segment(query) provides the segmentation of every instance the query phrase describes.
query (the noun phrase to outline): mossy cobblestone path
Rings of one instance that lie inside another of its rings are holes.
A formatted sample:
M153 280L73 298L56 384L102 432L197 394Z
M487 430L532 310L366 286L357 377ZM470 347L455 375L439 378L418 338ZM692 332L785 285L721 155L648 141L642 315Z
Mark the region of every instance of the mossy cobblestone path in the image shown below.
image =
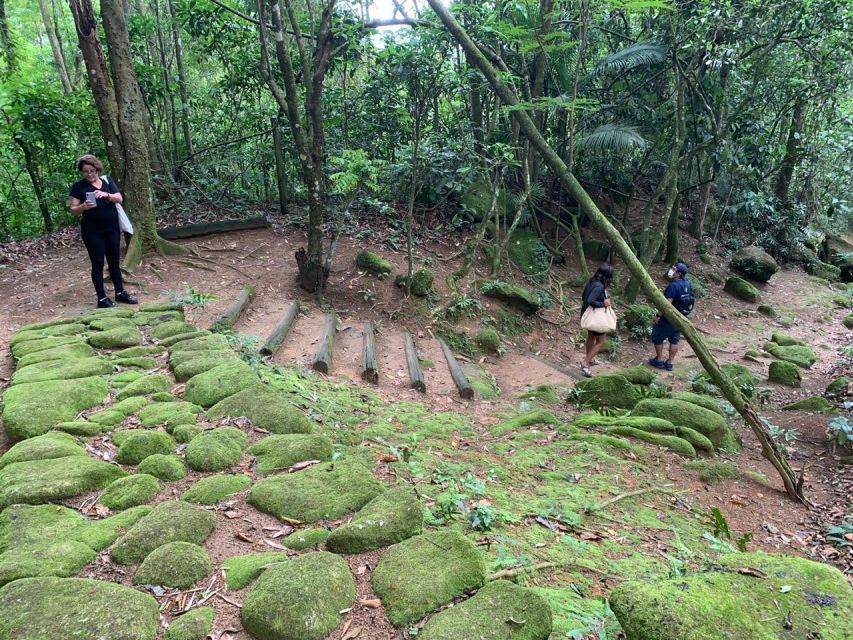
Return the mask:
M0 586L0 612L15 604L13 615L0 615L0 638L202 638L213 630L238 629L236 637L267 640L340 638L345 629L361 629L359 638L519 638L553 640L603 631L610 637L621 627L602 597L624 579L639 581L698 569L718 555L707 544L708 519L672 487L655 459L665 448L709 456L716 447L732 453L738 448L724 416L706 396L653 397L650 377L615 373L616 385L594 385L583 391L590 406L602 409L614 388L631 403L620 415L589 412L573 421L552 388L540 387L515 402L516 411L496 407L492 415L473 417L406 400L386 401L369 387L332 381L297 366L265 365L250 353L241 358L222 335L194 332L179 310L99 311L58 323L23 327L12 341L19 362L14 383L3 396L3 427L17 444L0 457ZM823 582L827 605L825 638L842 638L850 596L839 591L832 577ZM636 430L640 445L604 432L620 428ZM381 368L382 350L403 334L392 331L377 338ZM351 337L339 344L355 352L361 324L353 323ZM423 338L423 353L442 363L437 344ZM404 388L408 375L379 371ZM57 403L49 412L39 405L47 392ZM742 560L763 567L764 555ZM299 317L287 342L299 336Z

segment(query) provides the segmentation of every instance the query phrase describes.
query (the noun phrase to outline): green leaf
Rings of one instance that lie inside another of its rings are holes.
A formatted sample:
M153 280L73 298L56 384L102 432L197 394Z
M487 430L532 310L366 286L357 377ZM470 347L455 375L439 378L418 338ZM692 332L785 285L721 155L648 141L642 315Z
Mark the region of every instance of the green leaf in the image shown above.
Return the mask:
M620 72L646 66L650 66L663 63L667 59L668 51L663 45L647 42L640 42L607 56L596 68L597 73L612 71Z
M620 124L599 125L592 133L579 139L577 144L579 148L584 148L591 151L604 151L625 152L633 148L642 149L646 147L646 141L635 126Z
M783 585L780 589L781 594L782 593L787 593L791 591L792 589L792 585Z

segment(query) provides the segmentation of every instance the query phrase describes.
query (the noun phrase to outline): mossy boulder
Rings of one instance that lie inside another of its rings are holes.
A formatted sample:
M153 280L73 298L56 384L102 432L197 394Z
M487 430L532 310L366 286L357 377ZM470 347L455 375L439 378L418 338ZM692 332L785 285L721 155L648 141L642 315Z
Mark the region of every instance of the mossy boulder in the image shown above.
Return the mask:
M559 402L559 398L556 390L553 385L545 384L541 385L538 385L518 395L518 399L527 399L536 400L548 404L555 404Z
M121 413L126 416L133 414L147 406L149 404L149 400L143 396L131 396L111 406L111 408Z
M210 573L212 565L207 552L201 547L193 543L177 541L164 544L148 554L137 571L133 580L135 584L145 584L187 589Z
M724 448L730 452L738 451L739 447L735 436L722 416L715 412L688 401L673 399L645 399L638 403L632 412L631 416L646 416L662 418L678 426L690 428L702 434L711 440L716 447Z
M180 401L173 402L156 402L143 409L139 414L140 422L143 427L151 427L157 425L163 425L170 431L176 426L182 424L196 424L196 414L201 412L202 408L192 403Z
M706 571L664 580L624 582L611 592L610 604L629 640L692 640L700 638L748 638L752 640L770 640L817 637L827 640L842 640L853 636L853 597L846 579L836 568L801 558L755 553L734 553L723 556Z
M831 403L821 396L812 396L785 405L781 408L784 410L797 410L815 412L829 412L835 410L835 406Z
M753 281L765 283L779 270L779 266L771 256L761 249L755 246L750 246L742 249L733 257L730 264L730 268L742 274Z
M593 239L588 239L583 242L583 248L586 259L595 262L603 262L607 261L610 255L611 249L610 245L604 241Z
M204 407L211 407L228 397L250 387L256 387L259 381L256 373L248 364L241 360L236 360L231 362L226 362L193 377L187 382L184 394L185 400Z
M331 442L326 436L305 434L285 434L268 436L248 448L248 453L258 458L256 473L263 475L287 469L298 462L310 460L318 460L322 461L331 460L333 451Z
M247 586L270 565L289 561L288 553L278 552L263 552L229 557L221 564L225 572L226 583L229 590L240 590Z
M89 437L101 434L109 430L109 426L83 420L75 420L71 421L60 422L56 424L55 429L74 436Z
M798 345L807 346L806 343L791 336L783 333L778 332L774 332L771 338L771 342L775 343L780 346L791 346Z
M51 350L72 345L76 345L81 343L85 344L84 338L76 336L55 336L23 341L11 345L11 350L12 354L15 359L22 359L32 354L43 351L48 352Z
M499 580L487 584L469 599L432 617L418 634L420 640L479 640L483 638L522 640L546 640L552 632L552 616L549 604L541 595L507 581Z
M131 327L135 327L136 325L130 318L110 317L105 317L101 318L96 318L89 323L89 328L98 331L104 331L118 328Z
M810 260L805 263L805 268L806 272L816 277L830 282L834 282L840 279L841 273L841 269L834 265L816 259L814 260Z
M169 346L170 358L177 353L182 352L205 350L230 350L230 346L226 337L222 334L212 334L206 332L181 341Z
M213 505L222 500L249 487L252 483L251 478L243 474L236 474L232 475L216 475L202 478L181 495L181 500L196 504Z
M470 591L482 587L486 580L486 568L483 556L471 541L456 530L440 530L413 537L391 547L384 553L373 574L372 579L374 591L381 600L389 619L394 626L401 627L415 623L431 612Z
M499 437L510 432L521 428L538 424L556 424L560 421L555 417L553 413L543 409L536 409L518 415L491 427L492 434Z
M829 395L837 395L845 393L850 383L850 378L845 375L835 378L826 388L825 393Z
M426 296L432 288L434 277L433 273L427 269L423 268L416 271L412 274L411 294L420 297ZM405 289L409 277L405 273L401 273L395 279L395 284L399 287Z
M375 253L365 250L363 250L356 255L356 266L361 269L373 275L381 278L390 275L392 270L392 266L390 262L381 256Z
M72 381L62 380L29 383L16 385L6 390L3 396L3 428L12 441L17 441L47 433L56 423L73 420L79 413L103 402L109 391L106 381L99 377L79 378Z
M758 306L757 310L760 314L772 319L775 319L778 315L774 307L770 305L763 304Z
M89 422L100 425L108 430L112 427L115 427L122 423L127 416L120 411L111 408L89 415L88 418Z
M790 362L802 368L807 369L811 367L816 361L816 354L810 347L803 345L780 346L772 342L765 345L765 350L781 360Z
M129 347L142 344L143 336L137 327L133 325L114 328L104 331L91 332L87 335L87 339L90 345L96 348L109 349L125 347Z
M195 471L221 471L239 462L242 458L242 452L246 448L248 440L246 434L234 427L222 427L203 432L189 442L185 454L187 464Z
M183 424L185 425L178 425L173 428L172 434L178 443L188 443L197 436L201 434L203 430L199 427L195 425Z
M305 414L290 403L284 395L259 382L256 377L252 385L214 404L207 412L208 418L217 419L227 416L237 417L242 416L247 418L256 426L261 427L275 434L298 434L311 433L312 424Z
M678 436L658 433L625 426L615 426L607 429L606 433L609 435L630 437L666 448L680 455L688 457L696 457L696 452L694 446L685 439Z
M746 366L734 363L721 364L720 368L747 398L751 398L754 394L755 380L751 370ZM691 385L692 390L698 394L715 395L718 393L717 387L708 373L703 372L693 378Z
M241 612L241 618L244 628L257 640L322 640L341 623L341 611L352 606L356 595L355 583L345 560L333 554L322 552L314 552L294 558L264 572L246 596Z
M159 454L167 455L175 451L177 444L169 434L159 431L133 430L126 438L119 447L116 459L120 464L137 465L150 455Z
M86 456L75 455L59 458L38 460L8 464L0 472L0 509L14 503L37 504L71 498L86 492L103 488L115 480L126 475L126 472L117 466Z
M132 358L157 355L163 353L165 350L161 345L149 345L147 346L136 346L112 352L113 357L120 358Z
M0 469L13 463L37 460L59 458L70 456L83 456L87 455L85 450L77 443L75 438L65 433L53 431L39 436L22 441L10 448L0 459Z
M40 382L51 380L70 380L101 375L112 371L112 365L106 360L99 357L91 357L89 358L76 358L58 361L49 361L33 364L16 370L11 379L11 385Z
M638 385L650 385L656 380L657 374L648 367L641 365L636 365L615 371L612 375L618 375L627 379L631 384Z
M159 341L159 345L165 348L170 348L180 343L191 341L191 340L209 335L211 331L198 329L190 332L177 334L163 339Z
M181 501L170 501L159 504L150 513L134 524L126 534L120 538L110 550L111 559L121 565L136 564L142 561L154 550L171 542L188 542L201 545L213 530L216 520L214 513Z
M32 353L23 357L18 360L17 365L18 369L32 365L49 361L57 361L91 357L95 355L94 349L89 345L81 340L64 345Z
M60 318L55 318L50 320L26 324L18 328L18 332L38 330L65 324L79 323L79 319L74 317L62 317Z
M675 392L670 395L671 399L682 400L697 405L714 412L725 418L725 413L717 400L709 396L686 391L680 392Z
M323 528L310 528L308 529L302 529L291 534L282 539L281 543L289 549L296 550L301 550L316 546L326 541L331 534L330 530Z
M843 321L844 326L848 328L849 329L853 329L853 313L851 313L846 316L845 317Z
M174 301L168 301L152 302L142 303L139 307L139 312L153 312L174 311L172 310L182 311L184 306L182 302Z
M520 286L494 280L479 282L479 289L482 295L491 298L499 300L527 315L532 315L542 308L542 302L538 296L530 290Z
M0 638L19 640L66 640L71 639L156 640L159 626L159 604L153 597L131 588L105 581L75 578L39 577L16 580L0 589Z
M579 415L572 424L576 427L589 427L593 426L616 427L639 430L654 434L660 434L674 436L687 441L695 449L700 449L710 453L714 453L714 445L708 437L697 431L688 427L676 425L669 421L661 418L644 416L605 416L592 412ZM689 449L682 447L679 443L675 443L675 450L689 456ZM645 441L666 446L662 441L655 439L646 439ZM620 435L633 435L633 432L625 432Z
M758 301L760 297L759 291L754 286L744 279L734 276L727 278L724 288L724 291L741 300L754 303Z
M164 374L151 374L139 377L122 388L116 396L118 400L134 396L150 395L155 393L168 391L173 384L172 378Z
M209 635L212 630L215 614L213 607L200 607L191 610L172 621L163 637L166 640L205 640Z
M579 391L579 398L581 403L598 407L603 407L631 409L637 404L639 398L635 389L628 379L618 374L608 374L585 379L577 382L575 386Z
M178 335L197 331L197 327L180 320L172 320L159 324L152 328L150 333L151 337L157 340L161 340Z
M148 503L159 493L160 485L158 479L153 476L145 474L137 474L118 479L108 485L99 498L99 502L108 508L117 511Z
M129 384L143 377L143 372L125 370L109 377L110 386L114 388L121 389L125 387Z
M263 512L308 523L320 520L338 518L361 508L383 491L382 485L367 468L357 463L346 461L336 461L315 466L297 473L274 476L260 481L251 488L247 500L253 506Z
M798 387L801 385L802 377L799 367L791 362L781 360L772 362L769 367L769 381L792 387Z
M17 579L45 576L70 577L76 575L78 571L95 558L96 552L81 542L70 540L59 540L49 543L16 547L0 554L0 587Z
M49 337L71 336L86 331L86 325L79 323L63 323L63 324L47 326L40 329L20 330L13 335L9 344L13 346L21 343Z
M195 356L190 358L182 357L178 358L174 361L170 360L176 379L180 382L186 381L201 373L208 371L219 365L239 360L239 356L234 351L197 351L199 352L188 352ZM181 364L176 364L177 360Z
M332 532L327 541L327 546L332 552L348 554L362 553L400 542L421 532L423 525L423 506L410 487L404 486L391 489L379 495L367 504L347 523L342 525Z
M711 460L697 460L686 462L682 465L686 468L698 471L700 480L709 484L715 484L725 479L738 479L742 476L736 465L730 462L719 462Z
M134 368L146 370L152 370L158 368L160 363L156 360L152 358L142 357L136 357L134 358L114 358L111 362L114 366L124 368Z
M514 230L507 244L507 254L511 262L527 275L541 274L548 271L549 265L549 254L547 249L543 244L536 230L518 227Z
M495 329L487 327L479 330L475 339L477 346L484 352L492 354L498 354L501 344L500 336Z
M161 454L153 454L143 459L136 468L137 474L144 474L152 476L162 481L172 482L184 478L186 474L186 470L182 459L175 455Z

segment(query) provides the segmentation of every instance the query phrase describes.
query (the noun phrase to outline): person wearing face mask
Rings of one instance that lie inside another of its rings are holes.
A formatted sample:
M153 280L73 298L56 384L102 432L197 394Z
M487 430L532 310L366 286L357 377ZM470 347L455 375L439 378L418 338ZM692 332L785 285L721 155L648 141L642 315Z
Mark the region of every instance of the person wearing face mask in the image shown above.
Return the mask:
M655 350L655 356L648 361L651 366L669 371L673 370L673 362L679 348L681 333L669 321L666 317L656 315L652 331L652 340ZM666 299L681 313L686 316L692 311L695 300L690 282L685 279L689 268L682 262L678 262L672 265L667 274L671 281L663 293ZM668 358L663 361L663 350L665 341L669 342Z

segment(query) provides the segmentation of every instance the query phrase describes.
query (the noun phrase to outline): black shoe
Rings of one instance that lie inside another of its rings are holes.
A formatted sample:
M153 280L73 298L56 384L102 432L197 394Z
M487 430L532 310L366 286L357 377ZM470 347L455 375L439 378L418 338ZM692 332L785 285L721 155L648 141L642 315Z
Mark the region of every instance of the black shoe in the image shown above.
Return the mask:
M98 300L97 304L97 308L113 308L117 306L109 297L105 297Z
M124 291L115 294L115 301L130 304L138 304L138 299Z

